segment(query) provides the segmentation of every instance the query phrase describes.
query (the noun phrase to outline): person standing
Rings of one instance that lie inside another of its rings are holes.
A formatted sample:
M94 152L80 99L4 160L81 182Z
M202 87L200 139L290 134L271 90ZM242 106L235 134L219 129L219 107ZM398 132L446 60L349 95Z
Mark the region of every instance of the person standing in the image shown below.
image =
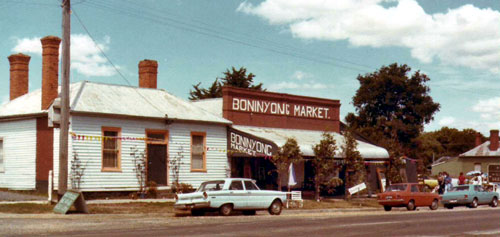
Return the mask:
M464 172L460 172L460 174L458 180L458 185L464 185L465 183L465 179L466 179L463 173Z
M441 195L444 193L444 189L445 185L444 184L444 180L443 173L440 172L438 176L438 184L439 188L438 190L438 194Z
M444 172L445 176L444 182L445 184L445 193L446 193L451 190L452 186L452 179L448 173L446 172Z

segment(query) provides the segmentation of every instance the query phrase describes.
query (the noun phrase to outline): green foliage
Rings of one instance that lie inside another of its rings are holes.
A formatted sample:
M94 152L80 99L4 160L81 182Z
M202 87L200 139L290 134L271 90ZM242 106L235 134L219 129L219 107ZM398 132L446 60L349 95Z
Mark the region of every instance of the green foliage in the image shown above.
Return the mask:
M411 68L404 64L400 65L396 63L387 66L383 66L377 71L363 76L359 75L357 79L360 83L360 87L353 98L353 105L355 106L357 114L350 113L345 117L349 127L387 149L396 140L403 148L408 149L412 146L413 139L417 138L423 130L424 124L429 123L433 118L434 113L439 112L440 105L434 102L429 94L430 88L424 84L430 80L427 76L419 71L414 72L410 77Z
M255 90L260 91L266 91L262 87L262 83L256 84L258 85L253 85L253 78L256 76L252 73L247 74L247 69L243 67L237 70L233 66L230 72L229 68L223 73L224 77L216 79L208 89L200 88L201 82L196 85L193 85L193 90L190 90L189 95L190 93L189 100L197 100L211 98L217 98L222 97L222 86L230 86Z
M191 184L184 183L180 183L176 182L172 184L172 189L171 189L173 193L189 193L194 191L194 189Z
M426 166L431 165L433 157L437 159L443 156L457 156L475 147L475 141L476 135L479 135L483 142L486 138L482 134L472 129L467 129L459 130L454 128L444 127L439 130L431 132L424 132L417 138L418 148L415 156L421 158Z
M344 158L344 162L346 170L346 176L345 180L346 180L345 186L346 190L349 188L354 186L364 181L366 174L365 176L366 171L364 163L364 159L362 157L360 153L357 149L357 144L358 144L351 131L347 130L344 134L344 138L345 142L341 147L342 155ZM346 193L347 198L347 192Z
M282 175L286 173L288 170L290 163L296 163L302 160L302 155L299 147L297 141L293 138L288 138L286 142L283 146L279 148L278 152L269 159L275 165L276 169L274 170L278 175L278 188L281 192L281 185Z
M333 137L330 133L324 132L322 135L322 139L319 143L312 147L315 155L311 160L315 173L314 179L315 187L315 198L318 202L320 199L320 187L322 186L330 193L332 193L334 188L338 186L339 184L338 178L332 176L338 168L335 162L334 158L337 148L336 143ZM340 179L340 185L342 183Z

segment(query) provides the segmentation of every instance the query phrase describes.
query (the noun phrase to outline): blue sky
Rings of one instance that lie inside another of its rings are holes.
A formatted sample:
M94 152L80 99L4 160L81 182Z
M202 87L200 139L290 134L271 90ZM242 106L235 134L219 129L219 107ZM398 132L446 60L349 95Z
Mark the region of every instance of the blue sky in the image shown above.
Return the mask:
M359 85L356 79L357 75L373 72L382 66L396 62L426 73L432 79L429 83L432 98L441 104L441 111L435 115L435 120L426 126L426 131L436 130L444 126L476 129L488 137L489 129L500 129L500 5L500 1L484 0L463 1L459 0L359 0L355 1L287 0L244 1L240 0L194 0L190 1L170 0L116 1L72 0L72 61L71 82L86 80L109 83L138 85L138 61L145 59L153 59L159 62L158 88L162 88L186 100L192 85L202 82L202 86L207 87L229 67L243 67L256 75L255 81L271 91L335 99L341 100L341 118L354 111L351 100ZM7 58L10 54L24 52L32 57L30 64L30 92L41 87L41 49L39 38L49 35L61 36L61 9L59 0L0 0L0 103L7 102L9 91L9 67ZM95 45L76 16L78 16L97 43L123 76L118 73Z

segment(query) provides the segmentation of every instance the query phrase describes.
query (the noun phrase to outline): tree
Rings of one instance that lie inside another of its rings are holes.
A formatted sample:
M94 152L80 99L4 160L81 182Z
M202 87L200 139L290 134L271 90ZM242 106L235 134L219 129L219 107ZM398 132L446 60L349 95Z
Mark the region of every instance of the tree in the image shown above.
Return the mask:
M271 157L270 161L275 165L276 169L274 170L278 175L278 188L281 192L282 189L281 186L281 182L283 174L287 172L288 168L291 163L296 163L302 160L302 155L299 147L296 140L293 138L288 138L285 144L281 147L279 149L277 153Z
M432 163L434 158L438 158L444 156L450 156L452 157L457 156L475 147L476 146L475 141L477 135L480 136L481 141L485 141L486 138L480 133L471 128L460 130L454 128L442 127L442 129L431 132L423 132L417 139L418 147L416 155L422 159L424 164L426 167Z
M245 88L253 90L262 91L266 90L262 88L263 84L262 83L256 84L258 85L253 85L253 80L255 76L252 72L247 75L247 69L243 67L237 70L232 66L231 71L228 69L223 73L224 77L216 79L208 89L200 88L201 82L196 85L192 85L194 90L190 90L189 94L190 94L189 100L196 100L210 98L217 98L222 97L222 86L231 86L241 88Z
M345 194L346 200L349 196L347 190L363 181L365 178L366 169L365 171L364 160L360 153L357 149L357 144L358 144L351 131L348 130L344 132L344 139L345 143L341 146L342 154L344 158L345 170L346 174L345 179Z
M350 113L345 117L348 125L362 135L370 139L377 144L389 150L390 155L390 167L395 169L398 165L398 159L404 154L409 154L416 146L415 140L423 131L424 125L433 120L433 115L439 110L440 105L434 102L429 94L430 88L424 84L430 80L427 75L417 71L410 75L411 68L405 64L401 65L395 63L388 66L383 66L377 71L363 76L359 75L357 79L361 85L353 98L353 103L357 114ZM397 172L389 172L388 178L392 180L391 174Z
M320 186L325 186L329 192L332 192L333 188L338 186L342 184L342 180L332 175L337 168L338 168L335 162L334 157L337 148L336 143L333 137L330 133L324 132L322 135L322 139L319 143L312 147L315 155L311 160L312 164L315 174L314 178L315 190L315 199L320 202Z

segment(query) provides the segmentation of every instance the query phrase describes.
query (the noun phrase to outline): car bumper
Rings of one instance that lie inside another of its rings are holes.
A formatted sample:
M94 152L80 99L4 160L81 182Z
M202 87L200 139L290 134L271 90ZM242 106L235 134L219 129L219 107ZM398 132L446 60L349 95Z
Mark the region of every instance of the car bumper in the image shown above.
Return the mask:
M473 201L465 199L452 199L450 200L441 200L441 203L444 205L464 205L469 204Z
M378 203L385 206L399 206L404 205L406 204L404 199L392 199L388 200L378 200Z
M210 206L210 201L206 201L208 202L191 203L179 204L174 204L174 209L181 210L187 210L198 209L202 209L209 208Z

